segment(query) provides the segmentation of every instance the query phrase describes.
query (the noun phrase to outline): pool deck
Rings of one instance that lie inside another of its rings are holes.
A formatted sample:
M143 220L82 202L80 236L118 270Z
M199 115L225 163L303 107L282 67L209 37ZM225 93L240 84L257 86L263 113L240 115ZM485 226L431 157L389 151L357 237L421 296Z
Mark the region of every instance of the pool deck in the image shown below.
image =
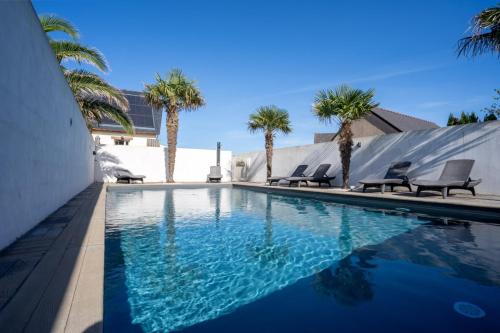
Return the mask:
M365 193L334 188L271 186L266 186L261 183L231 183L217 184L195 183L169 184L104 184L94 183L84 190L7 248L0 252L0 332L102 332L103 328L104 239L106 191L111 190L144 189L161 189L173 186L187 188L211 186L231 186L268 192L319 198L337 202L364 205L382 204L391 207L407 207L416 211L422 207L434 214L443 215L454 215L464 218L464 212L468 212L471 216L496 222L500 222L500 196L490 195L479 195L475 197L469 194L458 192L445 199L438 195L426 194L418 198L413 194L404 192L385 193L373 192Z
M0 252L0 332L102 332L103 304L105 204L106 185L94 183L84 190L7 248Z

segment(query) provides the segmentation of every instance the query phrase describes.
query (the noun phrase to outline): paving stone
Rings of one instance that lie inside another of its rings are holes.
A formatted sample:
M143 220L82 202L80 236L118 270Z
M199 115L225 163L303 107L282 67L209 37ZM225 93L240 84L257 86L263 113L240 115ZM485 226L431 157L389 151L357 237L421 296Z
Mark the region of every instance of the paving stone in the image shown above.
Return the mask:
M7 274L9 270L10 270L13 265L15 265L16 261L14 260L9 260L11 261L0 262L0 279L6 274Z
M0 309L2 309L7 303L15 294L25 280L29 276L35 265L39 262L40 257L32 257L25 259L18 259L10 262L9 268L4 274L0 276Z
M94 224L98 224L100 231L105 217L95 215L95 206L104 204L105 188L100 184L93 184L79 194L20 239L0 253L0 332L77 332L65 327L70 315L74 318L78 313L71 313L73 297L80 281L88 287L87 277L95 278L95 272L81 274L82 266L85 262L88 240L92 234L94 239L99 239ZM93 298L86 298L92 307L92 316L84 315L75 327L86 327L93 331L102 332L102 277L92 292ZM103 262L103 248L102 251L88 258ZM104 215L104 208L99 211ZM92 223L94 217L98 222ZM104 195L99 201L99 195Z
M66 327L66 331L71 332L85 332L90 327L93 332L102 331L103 295L104 263L102 259L104 256L104 245L88 246L82 269L82 274L88 277L80 281L76 289L71 310Z

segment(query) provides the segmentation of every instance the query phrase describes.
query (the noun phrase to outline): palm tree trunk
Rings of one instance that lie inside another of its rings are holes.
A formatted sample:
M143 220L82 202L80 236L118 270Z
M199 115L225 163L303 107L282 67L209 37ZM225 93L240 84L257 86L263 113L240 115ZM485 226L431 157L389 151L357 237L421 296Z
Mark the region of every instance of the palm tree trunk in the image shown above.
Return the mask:
M339 141L338 141L341 158L342 169L343 183L342 187L346 190L349 186L349 182L350 160L351 158L353 141L352 136L353 136L351 126L351 121L347 121L342 124L339 134Z
M177 110L168 110L167 113L167 120L166 124L167 130L167 136L168 158L168 162L167 173L168 171L166 182L169 183L175 183L173 178L175 166L176 148L177 143L178 123L179 122Z
M267 178L271 177L272 173L272 165L273 145L273 133L270 131L266 131L265 136L265 146L266 152L267 172Z

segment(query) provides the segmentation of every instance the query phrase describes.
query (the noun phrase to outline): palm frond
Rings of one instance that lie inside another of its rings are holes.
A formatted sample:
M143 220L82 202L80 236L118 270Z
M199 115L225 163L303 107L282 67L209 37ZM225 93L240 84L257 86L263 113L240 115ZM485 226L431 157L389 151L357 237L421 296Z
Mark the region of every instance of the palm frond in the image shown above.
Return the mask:
M129 107L128 102L123 93L106 82L96 74L81 70L72 71L65 69L64 74L69 85L80 107L87 124L91 128L93 123L101 121L104 117L108 117L121 125L129 133L133 133L133 124L127 113Z
M94 48L90 48L82 45L76 42L70 41L57 41L51 40L50 43L53 50L59 62L60 63L64 61L73 60L80 64L85 63L92 65L104 72L108 71L108 66L106 61L102 53L98 50Z
M83 70L68 70L61 65L65 77L79 105L83 116L89 129L106 117L118 123L129 133L133 133L134 129L132 121L127 114L129 107L128 102L122 92L109 84L97 75L93 73ZM70 60L75 61L80 64L85 63L92 65L104 72L108 70L108 66L104 57L100 51L94 48L90 48L82 45L75 41L79 36L77 29L68 21L53 15L42 15L40 18L41 25L46 33L57 31L64 32L74 39L73 41L66 41L62 40L56 41L50 39L50 44L54 52L59 63Z
M158 86L158 84L147 84L145 85L144 94L146 102L154 108L158 110L164 107L161 91Z
M498 4L497 6L485 9L473 18L471 26L472 34L459 40L457 46L457 56L475 56L489 52L496 53L500 57L500 7Z
M340 124L340 120L336 113L336 104L335 106L336 97L335 92L330 89L322 90L317 93L314 100L313 109L314 114L319 118L319 120L325 123L330 123L335 120Z
M93 123L95 122L99 123L105 117L109 118L119 124L124 128L127 133L132 134L134 133L134 127L132 121L128 116L126 112L121 109L100 100L95 100L88 97L84 99L79 100L80 105L85 117L88 126L92 127Z
M123 93L106 82L96 74L82 70L66 70L64 74L71 89L77 98L85 98L86 96L90 96L94 99L98 100L102 100L121 109L126 111L129 107L128 102Z
M490 32L463 38L459 40L457 48L457 52L458 56L475 56L490 52L497 53L500 58L500 30L496 32Z
M47 33L59 31L57 32L63 32L70 36L72 39L77 40L79 37L79 33L76 27L70 22L64 19L58 17L52 14L46 15L39 15L39 19L43 29Z
M475 16L473 20L473 28L476 33L480 32L483 29L488 29L488 28L492 29L496 27L500 24L500 3L499 5L485 9Z

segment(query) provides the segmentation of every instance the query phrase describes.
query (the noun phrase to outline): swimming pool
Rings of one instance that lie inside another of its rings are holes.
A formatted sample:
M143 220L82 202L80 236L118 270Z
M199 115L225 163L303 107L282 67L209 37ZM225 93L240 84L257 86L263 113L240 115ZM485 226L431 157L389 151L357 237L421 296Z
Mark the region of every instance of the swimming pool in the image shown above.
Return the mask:
M203 188L170 188L159 190L112 190L107 194L106 216L104 330L108 332L297 332L364 331L373 330L401 332L434 331L500 332L500 225L438 218L413 214L404 210L383 210L228 187Z

